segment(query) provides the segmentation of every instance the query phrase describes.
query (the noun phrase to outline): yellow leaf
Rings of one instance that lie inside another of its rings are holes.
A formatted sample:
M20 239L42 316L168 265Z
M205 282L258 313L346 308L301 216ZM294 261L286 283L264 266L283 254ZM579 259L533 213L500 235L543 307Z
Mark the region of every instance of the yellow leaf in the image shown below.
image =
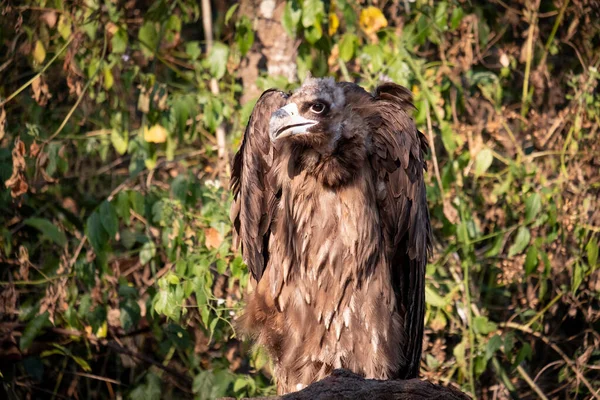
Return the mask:
M362 29L369 35L388 25L387 21L381 10L373 6L369 6L362 10L360 16L359 23Z
M98 338L102 338L106 337L108 329L107 323L105 320L103 323L98 329L96 333L96 337Z
M159 124L157 124L148 129L147 125L144 128L144 138L147 142L156 143L164 143L167 138L167 131L164 127Z
M38 64L42 64L46 57L46 52L44 46L40 40L37 40L34 46L34 48L32 54L34 61Z
M333 36L337 31L339 27L339 21L338 16L334 13L330 13L329 16L329 28L328 32L330 36Z
M104 70L104 87L107 91L108 90L112 87L114 83L114 78L111 69L107 67L105 67Z

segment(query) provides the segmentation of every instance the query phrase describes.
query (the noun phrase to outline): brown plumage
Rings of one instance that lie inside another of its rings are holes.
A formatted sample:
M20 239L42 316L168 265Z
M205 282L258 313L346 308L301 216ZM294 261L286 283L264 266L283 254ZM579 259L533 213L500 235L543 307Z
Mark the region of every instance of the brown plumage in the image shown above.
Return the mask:
M410 91L393 83L383 83L372 95L353 83L337 83L329 79L308 79L293 95L270 89L262 94L252 113L240 149L235 157L232 176L233 203L230 215L246 262L257 284L239 321L240 329L266 348L273 359L279 394L295 391L328 375L334 368L345 368L369 378L383 379L416 377L419 371L424 321L424 273L430 242L430 226L423 175L427 143L408 114L413 108Z

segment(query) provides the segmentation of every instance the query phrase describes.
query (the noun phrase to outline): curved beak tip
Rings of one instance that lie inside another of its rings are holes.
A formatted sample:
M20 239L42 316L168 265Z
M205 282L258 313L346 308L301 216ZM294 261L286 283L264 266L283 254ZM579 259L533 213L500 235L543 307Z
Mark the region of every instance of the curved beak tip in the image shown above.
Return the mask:
M300 134L305 134L309 128L317 124L319 122L302 117L299 113L296 103L291 103L275 111L271 116L269 127L269 133L271 141L273 142L284 137Z

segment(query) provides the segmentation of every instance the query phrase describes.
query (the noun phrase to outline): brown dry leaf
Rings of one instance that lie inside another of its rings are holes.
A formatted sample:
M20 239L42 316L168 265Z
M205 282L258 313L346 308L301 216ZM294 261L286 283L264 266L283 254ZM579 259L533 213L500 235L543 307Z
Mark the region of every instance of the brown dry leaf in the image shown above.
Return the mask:
M33 97L40 106L45 106L48 102L48 100L53 96L49 92L48 86L40 74L32 83Z
M5 182L5 186L11 189L11 196L15 198L19 197L28 191L28 186L24 172L26 165L24 157L26 153L25 145L18 137L15 142L15 146L12 152L13 169L11 177Z
M30 156L33 157L37 157L41 149L41 147L35 141L31 143L30 150Z
M6 114L6 113L3 107L0 107L0 141L2 140L5 135Z
M222 243L223 239L220 233L215 229L211 227L210 227L205 230L205 244L208 249L214 249L220 247L221 243Z
M20 279L25 281L29 279L29 270L31 265L29 257L28 249L24 246L19 246L18 256L19 266L20 266L18 274Z
M446 218L453 224L457 223L459 219L457 210L452 206L448 200L444 199L443 204L443 213Z
M117 308L111 308L108 313L107 315L107 319L109 326L118 328L121 327L120 314L121 314L119 309Z

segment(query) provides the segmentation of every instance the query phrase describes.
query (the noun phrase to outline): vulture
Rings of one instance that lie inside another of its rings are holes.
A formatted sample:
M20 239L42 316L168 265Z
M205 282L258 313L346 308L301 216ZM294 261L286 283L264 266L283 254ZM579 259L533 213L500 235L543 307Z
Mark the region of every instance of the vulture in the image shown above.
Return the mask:
M418 376L422 347L425 302L424 289L425 266L431 246L431 230L423 176L426 165L424 159L428 144L422 133L418 131L410 114L414 108L411 93L403 87L390 82L380 84L371 94L352 82L337 82L331 78L309 78L292 94L272 89L264 92L254 107L232 167L231 187L233 194L231 217L236 245L241 243L242 255L251 273L254 287L237 322L241 332L266 349L273 362L273 371L279 394L293 392L327 376L335 369L344 368L370 379L408 379Z

